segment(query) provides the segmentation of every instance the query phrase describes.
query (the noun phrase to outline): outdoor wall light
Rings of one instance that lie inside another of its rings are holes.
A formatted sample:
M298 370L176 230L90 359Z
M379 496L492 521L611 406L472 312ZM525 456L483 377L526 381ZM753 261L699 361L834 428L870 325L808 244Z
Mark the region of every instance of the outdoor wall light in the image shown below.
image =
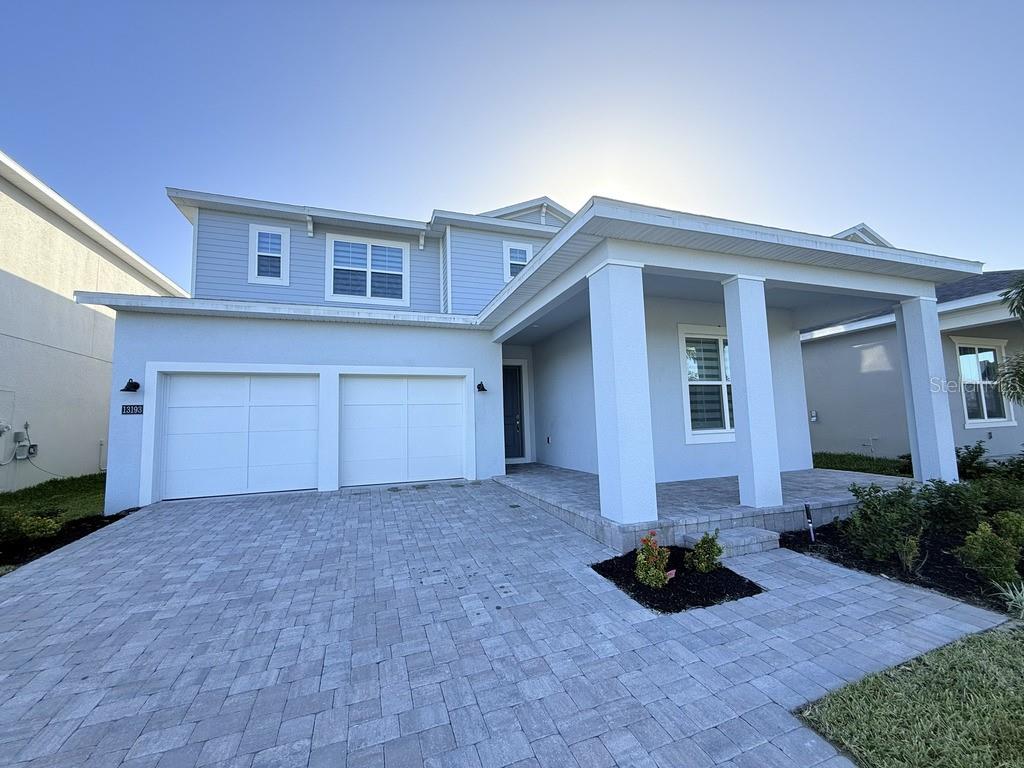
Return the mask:
M140 388L140 384L133 379L129 377L124 387L119 391L126 392L137 392Z
M476 386L478 392L486 392L488 391L483 382L481 381L477 384L477 388Z

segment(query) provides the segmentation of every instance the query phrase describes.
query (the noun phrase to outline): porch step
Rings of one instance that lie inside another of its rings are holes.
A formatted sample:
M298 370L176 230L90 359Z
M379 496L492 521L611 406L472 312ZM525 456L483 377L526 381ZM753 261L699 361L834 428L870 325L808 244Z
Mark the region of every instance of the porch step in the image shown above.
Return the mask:
M755 527L735 527L719 530L718 540L723 550L723 556L728 557L761 552L779 548L779 533ZM682 546L692 548L705 533L688 532L682 535Z

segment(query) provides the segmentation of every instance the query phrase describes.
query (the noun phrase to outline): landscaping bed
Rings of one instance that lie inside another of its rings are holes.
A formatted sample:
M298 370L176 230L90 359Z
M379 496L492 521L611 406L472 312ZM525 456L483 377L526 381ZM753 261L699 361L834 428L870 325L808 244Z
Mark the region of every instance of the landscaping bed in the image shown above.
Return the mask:
M126 513L109 516L102 515L105 475L97 474L72 478L52 480L26 489L0 494L0 575L66 545L122 518Z
M860 768L988 768L1024 766L1024 645L1024 630L992 630L931 652L911 662L871 676L839 690L808 706L800 715L813 729L853 756Z
M827 469L860 472L874 474L912 477L912 466L909 456L896 458L878 457L855 453L817 452L813 454L813 467L819 469Z
M592 565L597 573L606 578L643 606L656 611L666 613L678 612L693 608L704 607L759 594L763 591L753 582L721 565L705 574L688 567L684 559L687 549L671 546L662 548L669 551L667 568L677 572L663 587L657 588L643 585L635 578L636 550Z

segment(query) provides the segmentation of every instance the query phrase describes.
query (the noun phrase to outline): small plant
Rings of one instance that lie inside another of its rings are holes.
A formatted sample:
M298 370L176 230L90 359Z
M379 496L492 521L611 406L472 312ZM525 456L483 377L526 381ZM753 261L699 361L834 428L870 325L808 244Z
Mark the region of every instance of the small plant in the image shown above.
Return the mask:
M994 527L1000 536L1015 546L1019 550L1024 548L1024 514L1014 511L1001 511L995 515L993 521Z
M705 533L695 545L691 551L685 553L684 560L687 567L699 573L709 573L719 568L721 564L720 559L724 551L718 541L718 530L713 533Z
M920 535L912 535L905 538L897 544L895 553L901 569L906 574L910 576L916 576L923 565L923 561L919 562L921 554L920 543Z
M955 449L958 470L958 474L961 480L971 480L976 479L986 474L991 470L986 457L987 449L983 441L978 440L974 445L957 447Z
M843 527L843 534L850 546L863 558L882 564L889 564L898 559L908 537L920 537L923 523L912 485L904 484L890 491L873 484L867 487L853 485L850 490L858 501L857 509Z
M996 593L1005 601L1009 613L1019 620L1024 620L1024 581L1019 581L1003 583L993 582Z
M975 571L987 579L999 583L1007 583L1017 580L1018 576L1016 566L1021 550L1012 542L999 536L988 522L981 522L975 531L967 535L963 545L956 550L956 556L968 568Z
M940 480L933 480L921 486L916 495L916 502L923 516L923 521L929 533L948 540L962 541L969 532L974 530L983 518L983 500L981 492L971 483L952 483Z
M635 577L640 583L653 588L659 589L665 586L669 580L675 576L675 571L666 571L670 553L669 548L659 546L657 540L657 531L651 530L646 537L641 538L641 546L636 552Z

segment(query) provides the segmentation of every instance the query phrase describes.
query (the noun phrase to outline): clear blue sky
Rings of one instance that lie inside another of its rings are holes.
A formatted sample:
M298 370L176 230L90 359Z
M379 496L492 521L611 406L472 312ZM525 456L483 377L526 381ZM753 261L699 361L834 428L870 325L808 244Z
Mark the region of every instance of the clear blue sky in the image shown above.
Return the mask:
M189 284L190 228L165 196L165 185L424 220L434 207L476 212L547 193L574 210L593 194L829 235L863 219L898 246L985 261L989 268L1024 268L1016 234L1024 202L1024 60L1020 38L1024 15L1020 2L519 2L149 2L32 2L4 4L0 51L0 148L181 284Z

